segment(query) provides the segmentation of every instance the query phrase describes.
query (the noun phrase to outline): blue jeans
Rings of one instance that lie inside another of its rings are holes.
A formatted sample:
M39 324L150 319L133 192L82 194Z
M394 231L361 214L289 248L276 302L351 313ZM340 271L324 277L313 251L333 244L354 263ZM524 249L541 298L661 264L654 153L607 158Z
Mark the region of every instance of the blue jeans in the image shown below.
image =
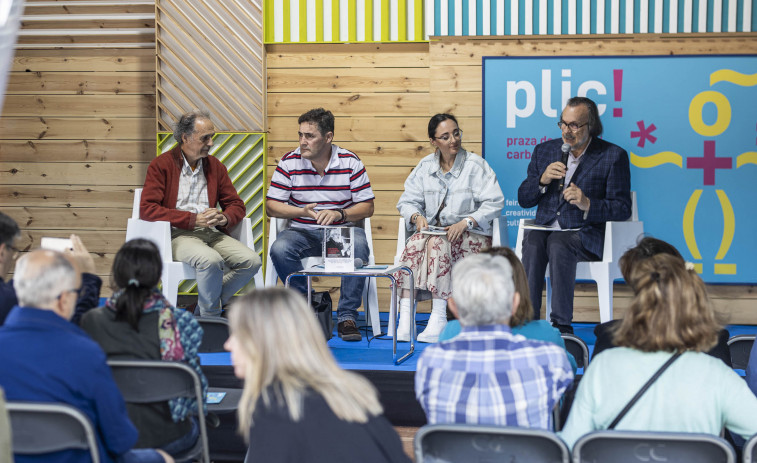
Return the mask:
M547 264L549 264L552 295L551 320L553 324L564 325L570 325L573 317L573 307L576 272L576 266L579 261L592 261L600 259L584 248L578 231L557 231L527 230L523 240L522 261L527 275L531 300L533 307L535 320L540 319L540 312Z
M279 233L276 240L271 246L271 259L279 277L283 281L292 273L303 270L301 259L307 257L322 256L323 229L288 228ZM337 321L355 320L357 316L357 309L361 304L361 300L366 278L344 277L341 283L341 290L337 313ZM355 227L353 236L354 256L367 264L369 257L369 249L363 228ZM290 286L303 294L307 293L307 284L306 277L293 277L290 281Z

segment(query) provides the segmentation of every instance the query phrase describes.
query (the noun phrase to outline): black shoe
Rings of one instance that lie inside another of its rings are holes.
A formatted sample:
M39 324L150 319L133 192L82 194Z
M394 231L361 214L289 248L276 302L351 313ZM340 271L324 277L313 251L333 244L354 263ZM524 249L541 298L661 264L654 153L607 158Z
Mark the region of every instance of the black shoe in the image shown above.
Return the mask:
M574 334L574 331L572 325L564 325L553 322L552 321L552 326L560 331L561 334Z
M362 337L358 329L354 320L347 320L338 323L338 334L340 338L345 341L353 342L362 340Z

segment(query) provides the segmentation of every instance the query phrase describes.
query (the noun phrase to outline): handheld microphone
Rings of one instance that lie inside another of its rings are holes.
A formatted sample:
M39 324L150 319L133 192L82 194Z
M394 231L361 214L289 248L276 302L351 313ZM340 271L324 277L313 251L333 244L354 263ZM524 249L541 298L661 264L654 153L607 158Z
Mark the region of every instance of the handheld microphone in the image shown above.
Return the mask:
M361 258L355 258L354 261L354 266L356 269L361 268L365 266L365 264Z
M571 148L571 144L565 143L561 146L562 156L561 161L567 168L568 156ZM559 181L559 185L558 187L561 192L564 188L565 177L561 177Z

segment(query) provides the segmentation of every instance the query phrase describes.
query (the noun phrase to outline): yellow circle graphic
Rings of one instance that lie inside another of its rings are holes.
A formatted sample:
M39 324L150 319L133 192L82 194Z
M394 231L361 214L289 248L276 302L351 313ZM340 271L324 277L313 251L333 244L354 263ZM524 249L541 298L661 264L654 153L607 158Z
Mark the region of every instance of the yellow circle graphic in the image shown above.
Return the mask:
M732 114L730 104L728 100L722 93L714 91L703 91L695 96L690 103L689 112L689 120L692 127L697 133L703 136L717 136L723 133L728 127L730 123ZM702 118L702 110L706 103L712 103L716 105L717 111L717 118L713 125L706 124Z

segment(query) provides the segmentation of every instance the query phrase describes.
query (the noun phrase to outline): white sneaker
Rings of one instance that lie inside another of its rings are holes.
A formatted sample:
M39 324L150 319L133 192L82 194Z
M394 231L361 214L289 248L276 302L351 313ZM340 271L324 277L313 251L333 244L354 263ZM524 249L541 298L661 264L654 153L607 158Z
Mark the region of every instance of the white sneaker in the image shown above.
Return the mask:
M447 324L446 314L443 316L432 313L429 319L426 329L416 337L419 342L430 343L437 343L439 336Z
M406 342L410 341L410 318L409 314L406 316L401 314L397 330L397 334L396 334L398 342Z

